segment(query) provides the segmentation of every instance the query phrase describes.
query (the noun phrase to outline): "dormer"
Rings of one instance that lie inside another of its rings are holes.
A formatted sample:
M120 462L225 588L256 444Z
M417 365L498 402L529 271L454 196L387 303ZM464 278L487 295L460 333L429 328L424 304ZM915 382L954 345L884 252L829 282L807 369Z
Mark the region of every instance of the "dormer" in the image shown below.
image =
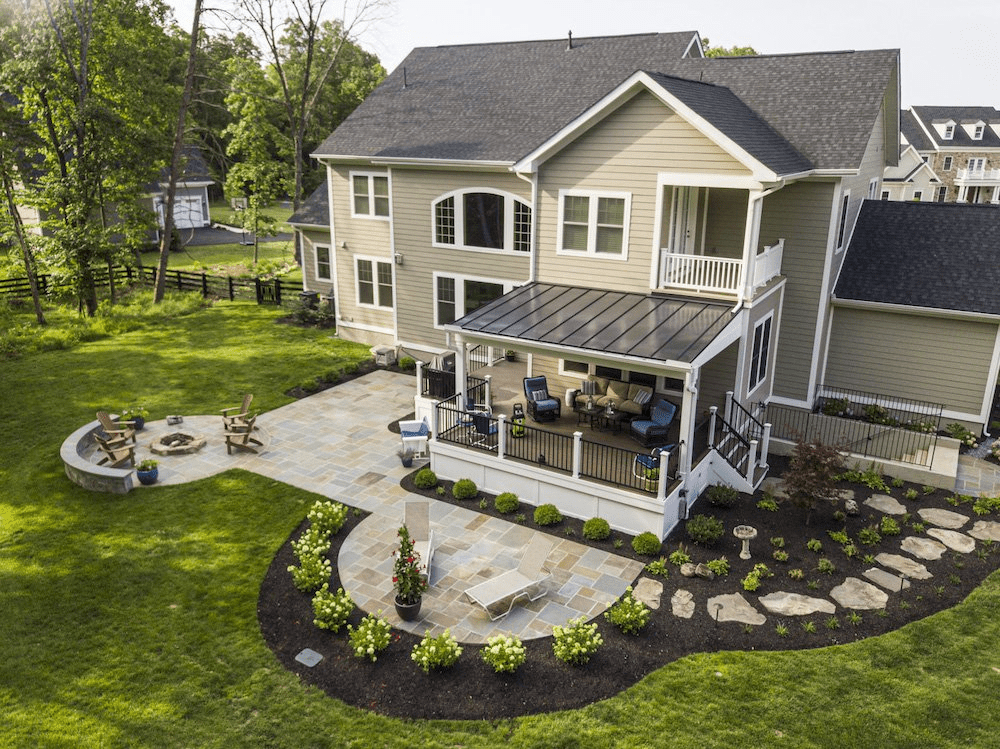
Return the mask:
M956 124L954 120L949 119L944 121L935 121L932 125L940 139L945 141L949 141L953 140Z
M976 141L981 141L985 132L987 124L986 122L980 119L981 120L963 122L962 127L971 140Z

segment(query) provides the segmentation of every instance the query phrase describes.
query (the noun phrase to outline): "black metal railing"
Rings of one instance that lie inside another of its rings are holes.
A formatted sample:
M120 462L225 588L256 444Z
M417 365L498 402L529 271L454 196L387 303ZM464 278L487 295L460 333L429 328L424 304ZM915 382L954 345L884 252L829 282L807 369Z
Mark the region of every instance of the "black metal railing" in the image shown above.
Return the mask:
M455 386L455 372L427 367L422 367L421 396L425 397L446 399L451 398L457 394L457 390Z
M505 452L507 457L542 466L552 470L568 474L573 473L573 437L561 434L527 424L516 424L506 419Z
M722 415L716 415L714 438L711 445L728 463L742 475L746 476L748 472L751 449L751 441L745 437L732 425L728 423ZM733 405L738 405L735 400Z
M467 375L466 380L467 403L469 408L478 407L482 410L489 410L487 387L487 380L471 375Z
M761 439L764 432L764 425L756 418L741 404L734 398L730 398L729 401L731 408L727 419L728 425L747 440L756 439Z
M820 384L817 389L817 394L812 411L829 416L859 420L883 426L900 427L912 431L927 433L935 432L940 429L944 408L942 404L836 387Z

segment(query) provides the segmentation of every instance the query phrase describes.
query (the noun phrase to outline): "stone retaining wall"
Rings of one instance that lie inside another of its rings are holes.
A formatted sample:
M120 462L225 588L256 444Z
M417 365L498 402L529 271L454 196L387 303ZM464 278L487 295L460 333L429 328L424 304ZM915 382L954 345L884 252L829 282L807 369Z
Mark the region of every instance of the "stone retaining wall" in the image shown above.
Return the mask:
M101 429L100 422L95 420L72 433L63 443L60 450L60 456L64 464L66 474L72 482L86 489L107 493L126 494L134 487L133 469L115 468L96 465L85 457L87 451L94 446L94 433Z

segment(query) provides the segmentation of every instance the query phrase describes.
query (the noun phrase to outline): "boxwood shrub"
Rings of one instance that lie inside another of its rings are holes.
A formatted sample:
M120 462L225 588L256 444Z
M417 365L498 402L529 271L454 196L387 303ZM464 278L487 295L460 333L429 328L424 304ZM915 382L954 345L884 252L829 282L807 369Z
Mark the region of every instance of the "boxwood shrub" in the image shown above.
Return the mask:
M510 492L503 492L496 497L494 504L496 511L502 514L507 514L516 512L519 506L519 500L517 494Z
M555 505L550 503L538 505L534 512L534 522L540 526L547 526L556 524L562 521L563 517Z
M734 506L738 502L739 496L739 492L734 488L720 484L709 486L706 490L706 495L710 505L729 508Z
M691 540L700 545L708 547L715 545L724 533L724 526L722 522L713 516L709 516L701 514L690 518L686 524L686 530L687 534Z
M429 489L434 487L437 485L438 481L436 474L429 468L423 468L416 473L414 477L414 484L417 488L424 489Z
M590 540L598 541L607 539L610 535L611 530L608 521L601 518L592 518L585 521L582 533L584 537Z
M652 556L660 553L661 547L661 542L656 535L651 532L642 532L633 539L632 544L633 550L638 554L646 556Z
M478 493L478 489L476 485L471 479L463 478L455 482L452 489L452 493L455 498L459 500L463 500L475 498Z

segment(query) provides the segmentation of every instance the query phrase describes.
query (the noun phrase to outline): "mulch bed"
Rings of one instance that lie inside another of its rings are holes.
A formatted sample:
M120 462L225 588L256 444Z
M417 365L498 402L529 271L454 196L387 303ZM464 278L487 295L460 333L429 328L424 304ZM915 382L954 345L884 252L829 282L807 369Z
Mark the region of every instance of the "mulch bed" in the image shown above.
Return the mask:
M359 363L355 367L349 366L343 369L333 370L320 374L311 382L297 386L285 391L285 395L299 399L303 398L364 376L377 370L381 370L415 376L415 368L404 370L396 364L389 366L377 366L372 357Z
M526 642L527 661L514 675L496 675L480 656L481 646L467 646L454 668L425 674L409 657L419 637L394 631L394 640L375 664L352 656L345 630L335 635L312 625L311 597L296 591L285 568L296 562L288 541L278 551L262 583L257 616L265 639L282 665L331 696L349 704L393 717L492 720L580 707L622 691L665 664L691 653L727 650L793 650L840 644L882 634L957 604L1000 565L1000 545L968 554L946 553L940 560L922 562L934 576L928 581L914 581L904 593L891 593L885 611L861 611L857 623L851 623L845 610L837 608L835 629L831 616L783 617L767 614L767 623L755 628L732 622L714 623L706 612L707 597L743 591L740 582L756 562L765 562L774 573L756 593L743 593L752 604L761 595L782 590L825 599L833 587L873 566L862 557L882 552L899 553L899 540L914 533L908 525L918 521L917 509L936 507L975 516L969 503L956 507L946 501L952 494L939 489L925 494L922 487L908 484L887 492L913 510L908 522L898 518L903 533L870 547L860 543L857 531L880 520L883 515L862 505L860 516L836 520L833 506L819 506L806 527L803 510L784 503L776 513L756 508L759 496L742 495L736 508L716 508L699 499L691 514L713 514L725 523L726 533L714 549L703 549L688 543L682 526L662 545L664 556L684 543L694 561L703 562L725 556L732 567L728 576L712 580L682 577L673 565L664 585L661 607L653 613L648 627L637 636L624 635L601 616L596 619L605 643L587 665L572 668L553 657L551 636ZM524 506L525 525L637 559L628 537L617 533L624 543L616 550L611 540L595 544L582 538L580 521L569 519L549 530L534 525L530 506ZM698 607L693 619L679 619L671 613L670 597L678 587L691 591ZM745 523L759 530L751 544L752 560L739 560L740 543L732 536L732 528ZM826 532L846 530L862 553L851 560ZM329 557L336 563L339 546L365 514L355 510L333 542ZM308 647L325 656L314 669L295 662L295 654ZM771 538L784 537L787 563L773 560ZM833 575L820 574L815 568L822 555L837 567ZM859 505L873 492L864 486L846 483L841 486L855 490ZM441 501L459 502L446 495L415 490L409 477L402 486ZM806 541L813 537L823 542L823 555L807 550ZM806 578L797 582L786 575L791 568L803 568ZM785 467L774 460L771 475L780 476ZM478 499L460 503L470 509L480 510ZM348 621L356 626L364 614L356 610ZM494 514L491 496L480 493L487 501L486 513ZM904 491L916 488L918 499L904 499ZM331 590L340 586L335 563ZM805 621L811 621L815 632L806 631ZM305 520L289 541L305 528Z

